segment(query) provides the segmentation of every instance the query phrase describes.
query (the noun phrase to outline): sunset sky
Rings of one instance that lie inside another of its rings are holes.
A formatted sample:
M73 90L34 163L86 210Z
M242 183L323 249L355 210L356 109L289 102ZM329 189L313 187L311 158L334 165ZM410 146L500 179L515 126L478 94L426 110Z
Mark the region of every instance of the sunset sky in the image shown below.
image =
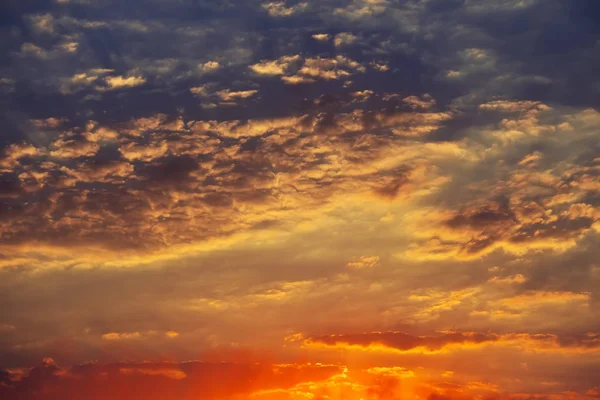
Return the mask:
M0 15L0 399L17 400L585 400L600 399L600 1L587 0L3 0Z

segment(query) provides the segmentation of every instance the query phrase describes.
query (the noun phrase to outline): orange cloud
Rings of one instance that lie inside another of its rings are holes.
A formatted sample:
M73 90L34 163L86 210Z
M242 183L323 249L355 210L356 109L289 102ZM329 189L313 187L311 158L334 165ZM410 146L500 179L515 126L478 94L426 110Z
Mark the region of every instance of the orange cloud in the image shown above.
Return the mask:
M524 254L531 250L542 249L563 252L574 247L580 240L596 231L598 213L594 204L581 200L589 197L596 186L592 181L599 174L594 161L587 161L582 165L574 165L570 160L564 159L565 168L550 167L548 158L557 158L557 151L552 150L531 152L528 146L542 136L553 148L568 147L573 139L564 135L578 126L578 140L588 140L589 130L586 120L598 120L598 113L586 111L577 113L577 119L537 102L495 101L478 106L483 114L497 118L497 113L503 116L499 127L484 129L484 145L479 148L478 139L471 139L466 142L473 149L478 148L483 152L468 161L474 166L493 165L500 178L491 178L494 172L490 169L479 178L473 179L465 188L472 196L455 206L441 207L431 210L414 227L421 240L415 240L402 256L419 260L468 259L479 258L500 249L513 254ZM516 157L512 153L516 147L520 153L516 164L506 165L506 157ZM550 116L557 119L549 121Z
M119 76L110 76L104 79L109 89L117 89L122 88L133 87L141 85L145 83L146 79L141 76L131 76L127 77Z
M381 131L407 132L420 129L431 132L452 116L448 113L371 111L357 110L330 114L313 112L298 117L221 121L184 121L159 114L114 125L104 125L94 121L60 134L48 147L27 145L25 153L6 152L0 159L0 164L14 168L18 175L9 177L11 189L4 192L29 205L1 223L5 240L1 246L5 254L19 254L31 239L29 224L36 224L36 253L43 252L76 254L75 248L88 249L80 257L81 265L112 260L110 250L120 250L112 259L135 258L140 251L160 252L185 244L191 247L250 232L255 227L275 228L282 223L292 226L295 219L307 220L309 214L318 214L320 210L340 203L335 199L376 195L386 201L405 199L420 191L424 193L445 181L431 178L440 172L426 161L424 154L433 153L446 146L424 146L395 136L376 134ZM224 98L243 98L256 93L220 91ZM326 63L358 68L358 64L340 58ZM39 201L31 202L29 198L42 190L49 194ZM105 152L111 147L118 152ZM319 110L321 99L314 106ZM374 133L364 133L367 127ZM102 190L95 190L102 183Z
M379 257L377 256L361 256L347 263L348 268L361 269L368 268L372 268L378 265L379 263Z
M152 376L164 376L171 379L181 380L187 377L186 373L179 369L174 369L162 368L158 369L142 368L132 368L127 367L118 369L121 374L128 375L140 374Z
M274 17L288 17L294 14L302 11L308 7L308 3L304 3L302 2L290 7L287 7L284 2L269 2L262 5L263 8L268 11L269 16Z
M38 155L40 150L34 146L30 144L23 143L21 144L15 144L8 146L3 150L2 155L0 159L0 172L12 172L19 164L20 159L28 157L32 157Z
M319 57L303 58L298 55L292 56L283 56L276 60L264 60L256 64L251 65L250 69L259 75L274 76L280 76L285 83L293 84L313 82L318 79L327 80L335 80L344 78L357 73L364 73L367 69L358 62L344 56L339 55L334 58L323 58ZM349 36L343 36L345 44L349 41ZM340 41L342 37L336 36Z
M583 352L590 351L594 352L600 350L600 340L594 335L583 335L559 336L552 334L529 334L525 333L511 334L448 331L436 336L415 336L402 332L396 331L392 332L379 332L360 334L345 334L306 338L303 344L309 348L318 347L343 348L375 351L409 353L414 352L426 354L431 354L468 349L489 345L514 346L525 350L540 351L568 351Z
M48 357L38 366L30 369L6 371L0 370L0 395L4 398L23 398L29 400L52 398L71 400L82 398L95 399L111 398L116 400L136 398L143 399L168 398L176 394L179 400L190 400L200 398L238 400L250 398L268 400L319 398L358 400L362 398L385 400L416 397L432 400L444 399L461 400L474 400L486 395L503 400L532 398L572 399L583 400L597 397L597 388L591 387L579 391L565 392L547 390L543 393L533 392L527 393L506 391L505 387L494 381L457 378L456 374L446 371L440 379L432 378L431 371L421 368L414 370L396 366L392 367L387 366L363 368L315 363L291 363L285 364L213 362L152 362L105 364L92 363L63 368Z
M548 306L554 307L562 305L588 305L591 299L591 293L561 292L533 291L529 291L515 296L505 298L498 300L493 303L496 306L504 307L508 309L517 310L524 310L526 311L541 307Z
M102 339L104 340L111 341L130 340L135 339L139 339L143 336L138 332L130 332L122 333L110 332L112 333L107 333L102 335Z
M195 362L174 363L168 362L123 363L103 365L95 363L63 368L51 360L22 374L19 379L13 380L13 374L3 375L4 371L0 371L0 397L5 398L13 398L17 395L29 400L44 399L49 397L70 400L82 398L99 399L111 398L116 400L169 398L176 394L178 399L191 400L200 397L208 399L226 399L249 398L254 393L261 391L284 391L306 382L318 382L333 376L341 370L339 366L292 364L282 365L270 364L209 363Z
M489 279L488 282L503 284L521 284L527 281L527 279L521 274L517 274L515 275L504 277L498 277L496 276Z

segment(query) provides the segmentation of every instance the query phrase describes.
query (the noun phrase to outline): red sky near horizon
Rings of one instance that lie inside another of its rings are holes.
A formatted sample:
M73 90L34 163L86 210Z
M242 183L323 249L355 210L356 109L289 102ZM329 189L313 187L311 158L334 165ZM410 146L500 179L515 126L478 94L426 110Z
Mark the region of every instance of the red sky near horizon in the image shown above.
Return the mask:
M281 400L587 400L600 399L600 56L600 5L594 0L359 0L285 1L131 0L9 0L0 7L0 128L0 400L134 399Z

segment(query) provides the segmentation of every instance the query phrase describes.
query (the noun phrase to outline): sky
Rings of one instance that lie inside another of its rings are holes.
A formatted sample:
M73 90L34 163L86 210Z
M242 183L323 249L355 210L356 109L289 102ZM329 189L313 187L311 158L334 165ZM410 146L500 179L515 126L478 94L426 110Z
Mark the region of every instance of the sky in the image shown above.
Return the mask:
M286 0L4 0L0 10L0 397L9 400L172 400L600 400L600 3L596 0Z

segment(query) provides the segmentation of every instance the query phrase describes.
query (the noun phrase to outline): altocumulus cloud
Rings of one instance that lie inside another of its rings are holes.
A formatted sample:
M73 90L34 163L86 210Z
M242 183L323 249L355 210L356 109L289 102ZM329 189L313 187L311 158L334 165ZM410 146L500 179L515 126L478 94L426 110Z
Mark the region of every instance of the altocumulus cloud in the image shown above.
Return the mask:
M60 0L43 2L10 2L3 9L0 73L0 291L0 360L0 397L17 398L222 398L427 398L597 399L600 268L598 264L600 164L598 95L600 90L599 6L596 0L569 2L530 0L449 1L445 0L260 1L239 2L139 0L131 4L112 0Z

